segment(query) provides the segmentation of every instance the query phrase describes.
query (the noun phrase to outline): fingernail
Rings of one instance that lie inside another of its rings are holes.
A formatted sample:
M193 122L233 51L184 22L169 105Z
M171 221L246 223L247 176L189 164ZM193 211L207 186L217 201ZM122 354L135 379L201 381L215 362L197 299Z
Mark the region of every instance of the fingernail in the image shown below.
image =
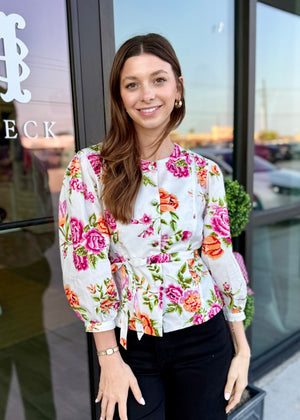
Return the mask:
M99 401L96 397L95 402L96 403L100 402Z
M143 397L142 397L139 402L141 403L139 404L145 405L145 401Z
M225 393L225 400L227 400L227 402L230 398L230 393Z

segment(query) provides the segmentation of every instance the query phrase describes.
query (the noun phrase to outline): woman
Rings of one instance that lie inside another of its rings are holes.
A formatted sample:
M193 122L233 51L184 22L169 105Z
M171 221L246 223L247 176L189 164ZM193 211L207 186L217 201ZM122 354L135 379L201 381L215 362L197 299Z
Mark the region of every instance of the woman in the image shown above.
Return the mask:
M111 102L111 128L103 144L81 150L74 158L67 169L60 199L60 231L63 274L66 294L72 307L84 322L87 331L93 332L101 369L99 388L96 402L101 401L101 420L119 419L123 420L152 419L218 420L226 419L226 413L237 403L246 384L250 353L243 327L246 286L238 265L233 257L222 176L217 164L170 142L170 131L179 125L185 114L184 92L180 66L173 48L165 38L155 33L132 38L123 44L117 52L112 66L110 82ZM224 316L230 328L232 340Z

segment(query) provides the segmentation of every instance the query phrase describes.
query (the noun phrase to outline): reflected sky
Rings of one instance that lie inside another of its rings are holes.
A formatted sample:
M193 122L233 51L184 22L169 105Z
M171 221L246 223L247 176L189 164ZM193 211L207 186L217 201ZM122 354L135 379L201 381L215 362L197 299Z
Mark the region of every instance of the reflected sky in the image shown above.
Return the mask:
M173 45L181 62L187 97L187 115L182 126L183 131L192 130L206 132L214 125L232 125L233 111L233 82L234 2L230 0L192 0L185 4L180 0L152 0L151 4L137 0L114 0L116 47L128 38L139 33L157 32L167 37ZM280 135L294 135L300 132L300 57L299 53L300 31L300 17L263 4L257 3L257 50L256 119L255 132L265 128L278 131ZM265 84L264 94L262 88L263 80ZM266 111L267 117L261 118ZM265 106L262 101L264 95Z
M189 1L187 6L180 0L168 0L164 1L156 0L146 3L139 0L114 0L115 34L117 48L128 38L141 33L156 32L167 37L172 44L180 61L185 82L187 109L186 117L178 130L182 132L193 130L197 132L210 132L213 125L228 126L233 126L233 45L234 29L233 14L234 0L207 0L203 1L193 0Z
M179 131L210 132L212 126L233 126L233 86L234 0L190 0L186 5L180 0L153 0L149 3L138 0L114 0L115 32L117 47L130 36L140 33L158 32L167 37L174 46L181 63L185 82L187 101L187 115ZM11 0L1 4L0 10L7 14L12 13L19 13L25 18L27 25L25 29L17 31L20 37L29 46L29 53L25 60L31 70L30 76L22 83L22 87L30 89L32 93L32 99L29 104L17 106L19 121L34 120L56 120L56 131L73 131L73 126L70 106L71 100L66 23L65 1ZM259 3L257 9L256 121L255 132L265 128L278 131L280 135L294 135L300 132L300 56L298 52L300 37L300 17ZM0 63L0 72L3 73L3 63Z

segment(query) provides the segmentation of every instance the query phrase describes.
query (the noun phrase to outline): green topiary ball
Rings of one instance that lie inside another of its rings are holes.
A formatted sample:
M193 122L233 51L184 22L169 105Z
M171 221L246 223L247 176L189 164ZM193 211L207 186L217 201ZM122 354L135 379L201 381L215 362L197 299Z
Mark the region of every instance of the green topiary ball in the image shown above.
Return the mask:
M233 237L238 237L249 220L249 216L251 209L251 203L249 194L245 192L244 187L236 180L230 180L226 179L225 182L225 187L229 220L231 235Z
M254 315L254 296L249 294L247 294L247 301L244 312L246 317L244 321L243 320L244 329L246 330L251 323Z

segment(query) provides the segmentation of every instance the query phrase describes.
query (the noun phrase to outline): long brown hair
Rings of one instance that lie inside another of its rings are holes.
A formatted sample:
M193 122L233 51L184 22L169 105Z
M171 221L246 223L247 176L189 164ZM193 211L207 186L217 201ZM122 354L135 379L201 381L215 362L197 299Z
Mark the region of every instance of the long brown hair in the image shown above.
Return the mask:
M115 56L112 66L110 77L110 114L111 122L110 129L102 144L101 157L104 162L102 199L105 205L116 219L124 223L129 223L132 216L136 197L139 190L142 178L142 172L140 166L140 152L135 129L132 121L126 112L120 94L120 74L126 60L131 57L140 55L144 53L152 54L169 63L173 70L177 83L181 88L181 95L182 107L178 109L174 107L167 125L155 143L157 150L169 133L181 123L185 114L185 106L183 85L180 79L181 73L180 65L174 50L169 42L162 36L154 33L150 33L146 35L136 36L128 40L120 47Z

